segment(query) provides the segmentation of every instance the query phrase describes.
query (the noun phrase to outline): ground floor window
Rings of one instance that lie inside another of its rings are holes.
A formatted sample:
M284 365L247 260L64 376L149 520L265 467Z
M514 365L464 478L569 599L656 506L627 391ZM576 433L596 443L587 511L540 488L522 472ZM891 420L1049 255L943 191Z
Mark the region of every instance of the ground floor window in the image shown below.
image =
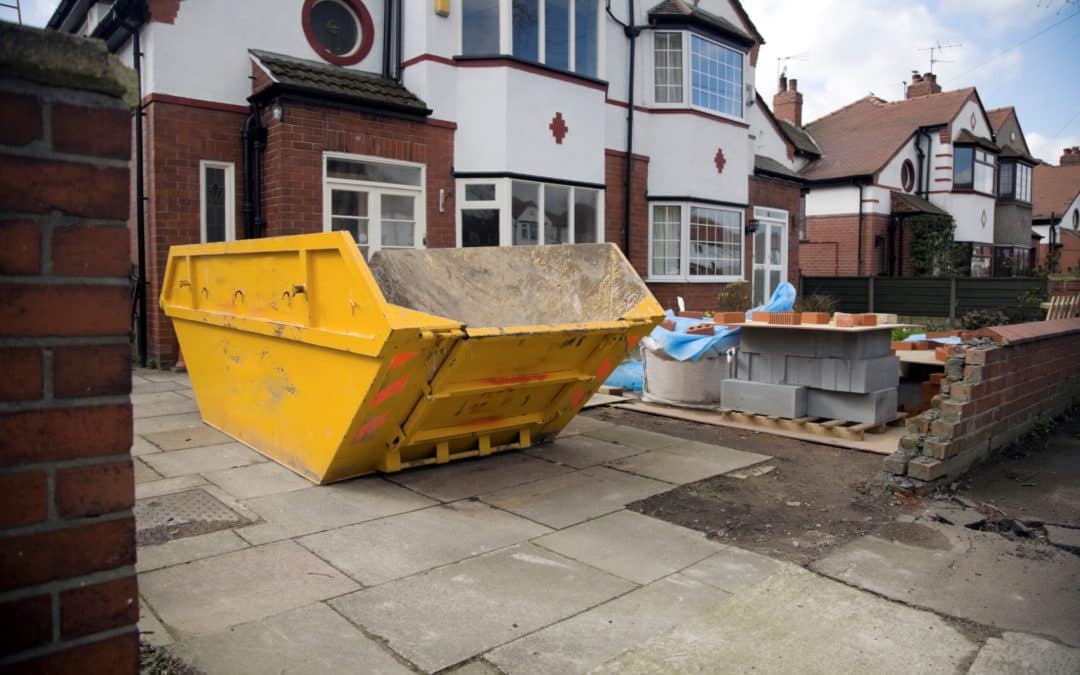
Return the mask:
M596 188L508 178L463 179L458 182L458 245L463 246L544 245L575 243L592 243L602 241L602 191Z
M377 158L327 153L325 157L324 204L324 231L349 231L366 259L377 250L422 247L424 243L425 219L423 192L424 166L420 165Z
M235 192L234 165L230 162L200 161L200 237L202 243L209 243L235 240Z
M688 203L653 203L650 210L649 245L649 277L655 281L733 281L743 279L743 214L740 210Z
M1028 276L1030 272L1031 252L1030 247L1008 246L995 247L994 272L994 277L1019 277Z
M991 245L972 243L972 251L970 273L972 277L987 278L991 276L994 247Z

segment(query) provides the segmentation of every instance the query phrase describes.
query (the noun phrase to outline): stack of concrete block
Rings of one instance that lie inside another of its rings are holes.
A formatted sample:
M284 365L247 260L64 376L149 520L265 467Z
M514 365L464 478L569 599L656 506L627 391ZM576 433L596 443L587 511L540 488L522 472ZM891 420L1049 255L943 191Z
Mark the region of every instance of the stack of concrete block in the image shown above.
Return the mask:
M895 419L899 378L899 359L891 354L890 330L886 329L865 331L775 329L743 326L734 377L722 383L722 399L725 407L774 416L796 418L808 416L877 424Z

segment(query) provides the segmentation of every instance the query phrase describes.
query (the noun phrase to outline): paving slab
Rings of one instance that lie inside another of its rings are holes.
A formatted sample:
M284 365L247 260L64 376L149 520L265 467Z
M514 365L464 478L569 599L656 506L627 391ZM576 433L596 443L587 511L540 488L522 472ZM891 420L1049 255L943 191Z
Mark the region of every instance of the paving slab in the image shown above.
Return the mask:
M766 456L734 451L737 455L733 456L718 452L716 459L707 459L703 457L679 453L666 449L649 451L642 454L620 460L609 464L612 468L667 482L681 485L695 482L767 460ZM749 458L739 458L742 454Z
M152 612L145 601L141 601L139 609L139 618L137 626L141 640L152 646L157 647L169 645L173 643L173 639L166 629Z
M180 395L174 392L164 392L149 394L136 394L131 396L133 407L133 415L134 419L148 418L158 416L173 415L198 411L198 406L195 400Z
M587 672L621 653L710 609L729 596L726 592L674 574L573 617L526 636L492 651L485 658L496 664L507 675L534 673L557 675Z
M277 493L314 488L314 484L290 470L272 462L264 462L220 471L204 473L205 478L238 499L249 499Z
M935 614L905 607L788 565L785 569L762 583L737 594L708 611L624 653L593 671L599 673L641 674L747 672L787 674L822 673L866 673L902 675L952 673L974 655L977 646Z
M138 458L133 458L133 463L134 483L139 484L159 480L163 477L153 470Z
M615 424L581 415L578 415L571 420L559 435L561 437L577 435L596 430L613 427Z
M177 372L157 369L143 368L134 370L133 375L144 379L150 382L169 382L176 383L191 388L191 383L190 378L186 372Z
M133 430L136 435L142 435L159 431L187 428L202 423L201 415L195 411L181 414L159 416L134 419Z
M248 543L229 530L215 532L173 540L163 544L138 547L137 552L136 572L140 573L228 553L248 547Z
M139 575L140 591L163 622L178 640L222 630L231 626L256 620L356 590L357 584L294 542L287 541L251 548Z
M556 529L561 529L583 521L622 509L627 504L671 489L673 485L603 467L593 467L572 473L506 489L482 497L483 501Z
M784 569L788 564L770 558L731 546L721 545L718 552L682 570L680 574L684 577L705 583L730 593L737 593L761 582Z
M500 670L481 659L476 659L465 664L443 672L442 675L505 675Z
M636 583L645 584L666 576L710 556L720 550L720 545L709 541L701 533L630 511L622 510L539 538L532 542L548 549Z
M276 494L249 500L244 504L266 521L237 530L238 534L251 543L257 544L304 535L424 508L436 504L432 500L376 477L369 477L329 486Z
M1073 646L1080 646L1080 558L1051 546L1034 542L1017 542L995 534L945 525L925 524L940 543L932 549L871 536L857 539L810 565L814 570L847 583L906 603L1003 629L1047 635Z
M553 442L530 448L525 451L529 455L575 468L584 468L608 463L643 452L639 449L593 438L583 435L576 435L567 437L560 437Z
M325 673L360 673L376 675L405 675L413 672L374 640L364 634L331 608L320 602L220 632L195 638L173 646L170 651L195 668L216 675L248 675L252 673L287 673L291 675L321 675Z
M627 426L611 426L585 432L588 437L606 441L641 450L650 450L667 447L678 444L692 442L680 438Z
M142 458L148 465L160 474L166 477L212 472L267 461L265 457L238 442L231 442L225 444L178 450L147 455Z
M1080 672L1080 649L1070 648L1039 637L1006 631L1001 638L989 638L979 653L967 675L1074 675Z
M132 456L139 456L161 452L161 449L157 446L151 443L141 436L134 436L131 451Z
M1048 541L1052 544L1059 547L1070 549L1080 552L1080 529L1074 528L1063 527L1055 525L1045 525Z
M131 394L137 395L175 391L185 388L184 383L175 381L153 382L143 378L133 377Z
M504 454L450 463L445 465L406 471L386 476L388 480L435 499L446 502L472 497L509 487L567 473L572 469L540 460L520 452L509 452Z
M137 500L183 491L195 487L206 485L205 479L198 475L189 475L171 478L167 478L135 485L135 496Z
M390 647L425 671L431 672L455 665L495 647L632 590L632 584L536 546L523 544L331 600L330 604L348 618L386 640Z
M550 532L548 528L476 501L466 500L336 529L302 538L300 543L346 574L368 586L376 585L534 538Z
M200 424L185 428L149 433L144 436L147 440L162 450L170 451L205 446L226 444L235 441L231 437L215 429L204 424Z

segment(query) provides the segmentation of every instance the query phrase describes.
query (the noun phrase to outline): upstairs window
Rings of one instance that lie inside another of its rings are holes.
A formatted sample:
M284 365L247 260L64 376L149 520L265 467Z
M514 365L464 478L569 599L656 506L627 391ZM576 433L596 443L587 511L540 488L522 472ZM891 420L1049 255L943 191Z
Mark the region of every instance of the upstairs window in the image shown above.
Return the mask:
M493 55L500 53L499 40L499 31L500 27L499 14L500 0L462 0L462 54L467 55Z
M595 78L598 73L598 56L599 7L598 0L464 0L462 16L462 54L467 55L492 55L500 53L500 8L510 14L510 34L505 44L514 57Z
M1004 161L1000 163L998 177L998 193L999 197L1027 203L1031 203L1031 185L1032 167L1021 163Z
M743 81L744 53L695 34L675 31L659 31L654 34L654 97L657 104L678 104L688 100L694 106L725 115L743 118Z
M994 181L996 157L980 148L968 146L956 146L953 153L954 189L969 190L994 195Z

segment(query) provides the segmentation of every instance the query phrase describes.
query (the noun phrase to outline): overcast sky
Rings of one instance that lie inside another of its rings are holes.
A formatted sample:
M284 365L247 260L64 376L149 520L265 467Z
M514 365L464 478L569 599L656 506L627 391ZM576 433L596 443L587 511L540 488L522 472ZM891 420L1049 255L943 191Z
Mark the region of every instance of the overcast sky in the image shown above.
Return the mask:
M804 95L804 122L812 120L870 93L891 100L903 97L903 81L910 80L911 70L928 71L930 54L920 50L939 43L961 45L943 50L935 71L944 90L976 85L986 108L1014 105L1034 155L1056 164L1063 148L1080 145L1080 0L762 0L742 0L745 8L766 40L758 63L757 86L768 102L775 91L779 57L798 56L786 62L790 78L795 76ZM22 0L24 23L43 26L57 4L57 0ZM14 20L14 11L1 9L2 17Z

